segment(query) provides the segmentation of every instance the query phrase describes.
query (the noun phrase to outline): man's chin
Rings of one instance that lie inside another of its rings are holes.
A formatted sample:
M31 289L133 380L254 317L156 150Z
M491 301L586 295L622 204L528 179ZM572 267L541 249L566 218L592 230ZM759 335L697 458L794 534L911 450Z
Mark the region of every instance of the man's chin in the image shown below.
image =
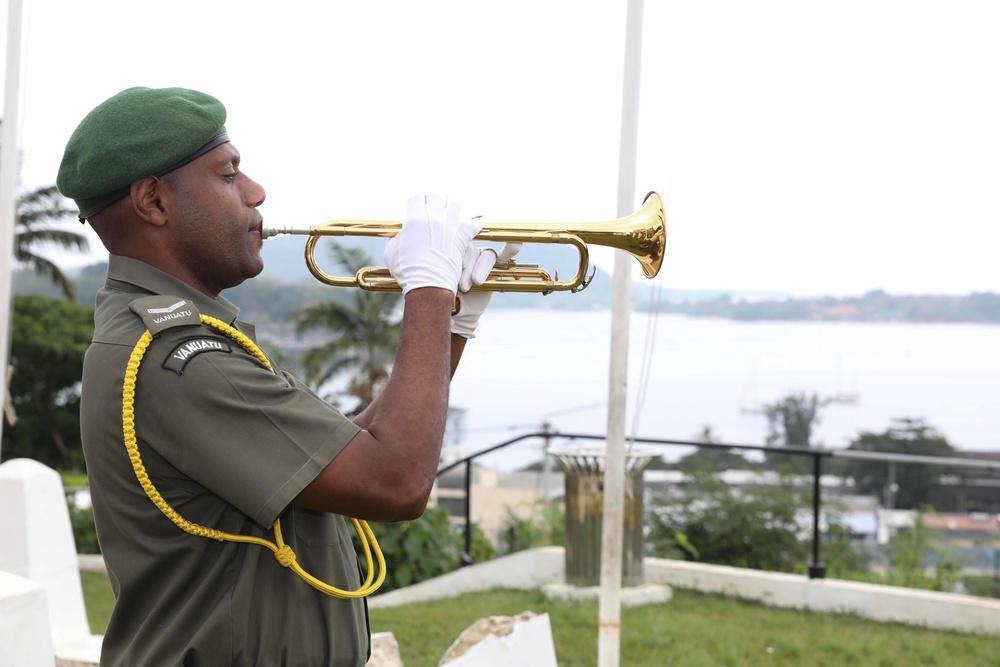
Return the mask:
M250 270L245 277L245 280L249 280L258 276L262 273L264 268L264 263L261 258L254 267L250 269Z
M264 266L264 262L258 254L255 261L246 263L241 269L239 276L239 282L229 287L232 288L258 276L262 273Z

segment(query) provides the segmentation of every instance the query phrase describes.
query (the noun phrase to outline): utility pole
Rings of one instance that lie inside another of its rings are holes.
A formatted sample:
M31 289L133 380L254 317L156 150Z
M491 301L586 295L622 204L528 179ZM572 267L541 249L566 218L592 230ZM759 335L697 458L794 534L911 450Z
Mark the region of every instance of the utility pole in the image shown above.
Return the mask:
M887 510L894 510L896 503L896 495L899 487L896 481L896 463L892 460L888 465L888 480L885 489L885 502Z
M17 203L19 143L21 120L23 80L22 54L23 50L23 9L21 0L8 0L8 18L2 134L0 141L0 276L4 278L0 282L0 381L0 404L5 408L0 415L0 436L2 432L8 404L8 367L10 350L12 309L12 282L11 278Z
M548 510L549 506L549 499L551 467L551 458L549 454L551 441L552 427L551 423L547 420L542 423L542 428L544 436L543 453L542 488L543 525L544 529L545 544L549 544L551 539L551 529Z
M626 387L628 354L629 322L631 307L631 259L625 251L616 250L613 283L607 447L604 476L604 497L599 605L598 667L618 667L620 663L622 555L624 528ZM627 7L617 211L619 218L627 215L635 205L635 183L643 12L643 0L629 0Z

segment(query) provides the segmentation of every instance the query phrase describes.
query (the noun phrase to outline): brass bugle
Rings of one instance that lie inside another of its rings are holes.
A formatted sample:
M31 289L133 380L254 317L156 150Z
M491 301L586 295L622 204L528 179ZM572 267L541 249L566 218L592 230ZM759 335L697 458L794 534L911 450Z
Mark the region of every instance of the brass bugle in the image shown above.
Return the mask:
M607 222L585 223L569 223L562 229L558 223L535 223L521 222L487 223L475 239L488 242L553 243L569 244L579 252L579 264L576 274L569 280L560 280L536 265L518 265L514 260L497 264L484 283L473 287L473 291L495 291L551 293L557 291L579 291L588 285L589 245L597 245L626 251L640 263L644 275L648 278L656 277L662 264L666 235L666 220L662 200L657 192L651 191L645 197L641 208L631 215ZM319 267L315 255L316 245L322 236L392 237L400 231L403 223L396 221L332 220L306 228L264 228L261 235L264 239L281 234L307 235L304 258L311 274L322 283L340 287L355 287L370 291L402 291L386 267L363 267L352 277L331 275Z

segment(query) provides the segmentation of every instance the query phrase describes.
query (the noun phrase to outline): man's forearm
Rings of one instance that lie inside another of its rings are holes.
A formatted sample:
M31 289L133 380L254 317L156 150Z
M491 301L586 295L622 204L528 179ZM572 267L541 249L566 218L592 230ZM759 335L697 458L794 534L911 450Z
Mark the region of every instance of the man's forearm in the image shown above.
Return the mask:
M405 298L403 319L399 346L388 382L376 398L354 421L378 439L391 441L400 436L418 440L435 431L437 420L430 420L436 425L429 425L427 417L436 414L442 414L440 428L443 436L443 424L448 402L448 386L464 345L453 340L459 337L449 334L450 304L448 291L429 289L412 290Z
M451 343L450 374L453 378L463 354L468 339L462 336L455 334L451 334ZM380 403L382 399L383 392L374 397L372 403L361 413L352 420L367 431L371 423L372 417L377 411L381 409Z

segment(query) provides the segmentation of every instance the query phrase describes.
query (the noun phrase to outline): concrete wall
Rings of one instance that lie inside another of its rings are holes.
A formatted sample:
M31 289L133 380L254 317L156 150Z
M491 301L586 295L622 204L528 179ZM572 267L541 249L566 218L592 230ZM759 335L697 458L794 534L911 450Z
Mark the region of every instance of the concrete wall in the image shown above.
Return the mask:
M733 596L775 607L851 614L881 622L896 622L939 630L1000 635L1000 600L830 579L810 580L805 576L776 573L647 557L644 564L647 583ZM388 607L498 588L533 589L549 583L562 583L564 578L564 552L562 547L547 547L520 552L481 564L463 568L438 578L369 598L371 608Z
M523 551L483 563L465 567L439 577L369 598L369 606L373 608L393 607L416 602L450 597L497 588L509 588L527 590L539 588L545 584L563 581L564 572L564 552L562 547L546 547L538 549Z
M768 606L834 613L846 613L881 622L896 622L939 630L1000 635L1000 600L833 579L809 579L804 576L768 572L663 559L646 558L645 573L648 582L666 584L674 587L727 595L760 602Z

